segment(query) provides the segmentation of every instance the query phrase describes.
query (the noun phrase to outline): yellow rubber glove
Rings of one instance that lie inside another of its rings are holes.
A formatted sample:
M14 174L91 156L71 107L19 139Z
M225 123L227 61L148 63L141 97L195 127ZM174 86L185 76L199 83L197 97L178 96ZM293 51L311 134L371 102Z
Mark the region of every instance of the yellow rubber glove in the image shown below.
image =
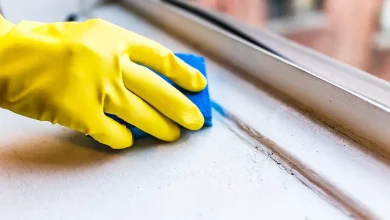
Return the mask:
M0 16L0 107L34 119L56 123L74 129L90 136L102 143L117 149L125 148L131 146L133 142L131 131L105 115L104 112L114 114L144 131L162 140L174 141L181 135L177 123L191 130L201 129L205 120L198 108L180 92L152 71L142 66L146 66L163 74L180 86L190 91L200 91L205 88L207 82L202 74L173 55L171 51L156 42L100 19L93 19L83 22L55 23L48 24L28 21L23 21L15 25L10 23Z

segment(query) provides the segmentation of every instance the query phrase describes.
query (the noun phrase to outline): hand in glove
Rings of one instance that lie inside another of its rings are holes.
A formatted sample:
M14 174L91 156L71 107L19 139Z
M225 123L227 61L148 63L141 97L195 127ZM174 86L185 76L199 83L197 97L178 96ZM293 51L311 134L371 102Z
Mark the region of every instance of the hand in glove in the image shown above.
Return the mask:
M100 19L92 19L84 22L56 23L49 24L26 21L14 25L0 16L0 107L31 118L59 124L91 136L98 141L117 149L129 147L134 142L130 131L104 114L104 112L114 114L136 127L162 140L174 141L181 135L177 123L191 130L197 130L203 126L204 120L198 108L180 92L145 66L162 73L178 85L190 91L200 91L205 88L207 82L202 74L173 55L171 51L156 42Z

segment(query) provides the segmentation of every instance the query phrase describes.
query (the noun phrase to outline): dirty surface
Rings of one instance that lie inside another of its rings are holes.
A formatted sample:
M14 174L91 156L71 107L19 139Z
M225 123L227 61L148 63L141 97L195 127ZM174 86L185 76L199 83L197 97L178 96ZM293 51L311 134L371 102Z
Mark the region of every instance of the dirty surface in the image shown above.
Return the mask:
M155 219L158 215L159 219L269 219L306 219L343 219L347 218L341 211L330 205L279 166L275 161L246 144L219 121L215 121L215 126L195 133L185 134L179 142L168 144L149 139L130 149L121 151L113 151L79 134L61 127L24 118L3 110L0 113L0 132L0 212L9 219L18 219L22 218L37 219L44 217L48 219L79 219L83 218L104 219Z
M28 218L33 219L123 219L218 219L348 219L346 215L313 192L285 170L271 158L260 152L238 137L221 122L216 119L214 127L197 132L184 134L180 141L172 144L166 144L152 139L146 140L130 149L119 151L113 151L77 133L61 127L25 118L0 109L0 213L8 219ZM151 28L141 28L147 24L131 14L119 21L126 27L164 43L182 52L189 52L187 48L178 46L174 39ZM125 15L121 13L104 14L106 19L114 19Z

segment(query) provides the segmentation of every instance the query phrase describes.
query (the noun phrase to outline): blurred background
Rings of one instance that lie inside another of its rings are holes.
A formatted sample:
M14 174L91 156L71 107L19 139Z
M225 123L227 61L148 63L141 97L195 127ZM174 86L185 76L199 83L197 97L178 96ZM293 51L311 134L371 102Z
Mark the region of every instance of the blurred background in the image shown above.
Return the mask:
M182 0L192 2L198 5L227 15L254 28L265 28L300 44L337 59L345 63L370 73L390 82L390 0ZM13 22L17 22L24 19L47 22L62 21L71 13L80 11L101 4L104 0L22 0L0 0L0 9L5 17Z
M268 29L293 41L327 55L386 80L390 82L390 0L191 0L199 5L219 12L232 17L255 28L260 27Z

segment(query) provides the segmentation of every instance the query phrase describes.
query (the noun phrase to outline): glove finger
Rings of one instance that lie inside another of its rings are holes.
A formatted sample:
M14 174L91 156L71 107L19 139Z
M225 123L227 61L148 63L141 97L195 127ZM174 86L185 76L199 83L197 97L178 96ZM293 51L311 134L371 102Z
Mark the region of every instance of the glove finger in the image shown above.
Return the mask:
M121 60L123 80L126 87L151 105L164 115L186 128L193 130L198 130L204 125L204 118L202 114L195 104L192 102L183 94L151 70L132 62L127 57L123 56Z
M109 98L105 107L105 112L113 114L124 120L128 123L157 138L166 141L173 141L177 140L180 136L180 130L178 126L172 121L163 115L140 98L125 88L124 88L117 97L113 98Z
M0 15L0 36L2 36L6 34L8 32L13 28L14 24L13 24L7 20L3 18L1 14Z
M92 122L90 126L93 131L89 135L99 142L103 144L107 145L114 149L121 149L129 147L133 145L133 139L131 131L124 126L118 123L114 120L108 117L103 114L99 119Z
M167 77L175 83L181 87L189 91L198 92L204 89L207 85L207 81L205 77L196 69L190 66L183 61L179 58L174 55L170 50L159 44L149 39L145 38L141 36L142 39L139 44L135 44L135 45L131 47L131 53L129 53L129 56L132 61L148 67L162 74Z

